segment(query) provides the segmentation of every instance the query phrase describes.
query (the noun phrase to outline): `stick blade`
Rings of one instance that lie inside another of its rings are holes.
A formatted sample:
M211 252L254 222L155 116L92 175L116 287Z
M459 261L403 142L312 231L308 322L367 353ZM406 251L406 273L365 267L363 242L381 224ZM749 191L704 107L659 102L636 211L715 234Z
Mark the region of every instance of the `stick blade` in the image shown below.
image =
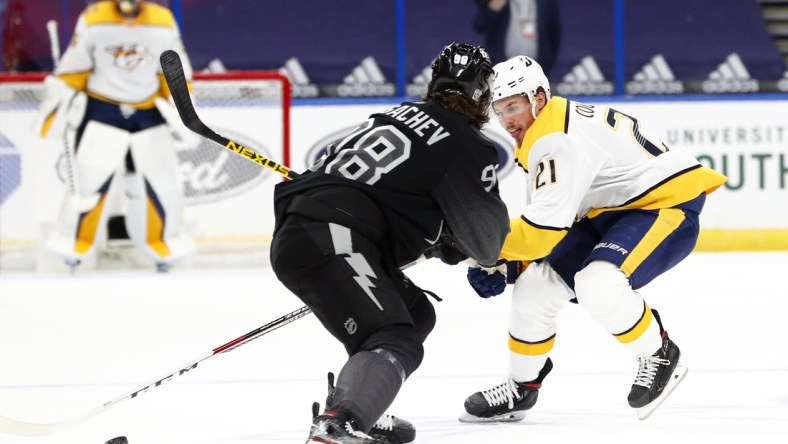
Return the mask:
M195 131L195 125L201 124L190 98L189 94L188 87L180 57L176 51L172 50L165 50L160 57L160 62L165 79L179 114L184 124L191 129Z

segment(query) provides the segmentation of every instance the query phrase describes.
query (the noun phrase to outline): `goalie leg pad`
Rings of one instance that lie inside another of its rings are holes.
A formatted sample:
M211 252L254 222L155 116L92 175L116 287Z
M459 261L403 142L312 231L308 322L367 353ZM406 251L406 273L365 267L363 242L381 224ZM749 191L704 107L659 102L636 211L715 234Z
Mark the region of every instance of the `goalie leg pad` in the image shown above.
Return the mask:
M126 185L127 195L129 199L126 220L126 227L132 241L155 262L169 264L193 254L196 248L192 240L184 233L182 221L183 203L183 188L174 143L166 125L160 125L135 133L131 137L131 156L133 160L135 172L127 176Z
M556 318L559 312L574 295L557 273L545 262L531 263L515 282L512 298L509 345L510 351L510 362L509 377L520 382L534 380L545 364L553 345L557 329Z
M73 193L67 193L59 215L57 225L51 237L47 242L47 249L69 260L81 260L92 252L99 234L106 221L106 209L108 201L113 196L111 192L114 175L123 163L129 140L127 132L98 122L91 121L85 126L74 161L68 174L73 175L76 179L76 185Z
M85 196L94 193L105 184L108 178L122 166L129 146L130 136L128 132L109 125L94 121L90 121L86 125L81 137L76 151L74 167L79 187L78 194Z

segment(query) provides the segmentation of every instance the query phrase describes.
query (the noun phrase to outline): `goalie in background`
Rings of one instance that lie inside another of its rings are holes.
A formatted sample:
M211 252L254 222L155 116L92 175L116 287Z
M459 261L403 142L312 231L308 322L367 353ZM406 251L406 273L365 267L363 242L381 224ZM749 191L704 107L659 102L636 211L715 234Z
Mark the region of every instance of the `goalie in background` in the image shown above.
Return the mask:
M192 71L172 13L160 5L134 0L117 0L92 3L79 17L71 43L59 62L54 77L46 78L47 94L40 108L38 130L42 136L63 136L66 153L68 191L54 231L47 242L47 248L62 257L72 269L89 255L94 254L97 240L107 223L109 206L113 199L122 197L118 190L125 188L124 210L126 230L135 246L154 262L158 270L165 271L176 261L194 253L194 244L182 229L183 187L173 138L165 118L175 112L168 100L169 92L158 62L159 54L168 48L178 51L184 63L187 78L191 79ZM123 187L116 186L119 180L123 180Z
M446 263L457 263L469 257L488 265L494 264L509 228L508 212L499 195L496 168L499 161L494 145L479 130L488 120L492 66L483 47L454 42L443 49L432 65L432 76L424 102L405 103L372 115L352 132L328 147L328 153L296 180L277 184L275 191L276 226L271 247L271 263L278 278L311 309L325 328L343 344L349 356L334 385L332 375L324 413L313 405L314 420L307 442L334 443L396 443L413 441L416 431L405 421L384 414L405 381L421 364L424 351L422 344L435 325L435 312L425 290L418 288L400 269L433 249Z
M515 159L528 175L524 193L527 204L520 218L512 219L511 230L502 248L500 269L469 268L468 279L482 298L501 294L507 282L514 282L508 343L510 351L509 375L502 384L469 396L465 403L466 414L459 420L469 422L520 421L536 401L540 385L553 366L550 355L556 336L558 311L571 299L579 304L618 341L633 351L639 366L627 402L643 420L665 399L687 371L680 361L680 350L664 330L659 314L647 304L637 290L684 259L695 247L699 231L699 216L707 195L725 183L726 177L702 165L685 149L669 149L660 139L647 132L639 119L606 106L585 104L551 96L550 85L537 61L522 55L496 65L493 91L493 110L500 123L516 141Z

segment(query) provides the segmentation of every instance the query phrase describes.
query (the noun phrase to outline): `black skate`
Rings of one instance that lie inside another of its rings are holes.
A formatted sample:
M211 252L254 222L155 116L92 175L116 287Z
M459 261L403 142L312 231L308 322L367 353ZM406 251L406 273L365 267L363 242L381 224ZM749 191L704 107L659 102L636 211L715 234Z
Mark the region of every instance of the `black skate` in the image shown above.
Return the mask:
M332 411L325 412L321 415L316 415L319 410L319 405L316 401L313 405L313 423L311 427L309 436L306 443L341 444L385 444L388 442L379 440L358 430L354 421L346 414L342 412Z
M519 383L507 377L504 382L490 389L475 393L466 399L465 404L466 413L459 418L460 422L470 423L491 422L512 422L519 421L525 418L525 411L533 407L537 401L539 389L544 379L553 367L552 361L548 358L544 366L535 380L523 383Z
M636 409L637 415L640 420L646 420L653 412L667 397L684 378L688 370L680 361L680 350L663 329L656 310L651 310L659 323L662 336L662 346L651 356L642 356L638 357L639 366L637 375L628 397L629 405Z
M416 432L414 427L410 422L392 415L384 414L370 429L366 436L374 441L369 442L385 444L405 444L414 441ZM328 372L328 387L327 406L329 403L335 390L334 383L334 373ZM319 403L313 403L313 420L318 419ZM348 442L353 443L366 441L337 441L340 442Z
M395 444L405 444L414 441L416 433L415 428L410 422L392 415L384 414L372 427L368 434L384 443Z

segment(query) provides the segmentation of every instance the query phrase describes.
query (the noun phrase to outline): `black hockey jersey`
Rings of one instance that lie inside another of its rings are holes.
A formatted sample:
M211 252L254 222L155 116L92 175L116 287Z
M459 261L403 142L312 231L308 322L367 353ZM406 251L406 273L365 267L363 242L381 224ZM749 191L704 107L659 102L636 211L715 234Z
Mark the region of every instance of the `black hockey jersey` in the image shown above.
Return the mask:
M509 229L508 211L499 196L496 169L498 158L492 142L484 136L473 119L432 102L405 102L387 111L375 114L345 137L332 143L323 157L298 179L278 184L275 191L277 225L296 196L313 196L339 212L325 212L326 216L317 219L342 224L357 229L369 228L379 244L391 253L398 267L411 262L439 242L442 232L450 231L457 247L465 254L483 264L495 263ZM371 214L380 211L382 218Z

